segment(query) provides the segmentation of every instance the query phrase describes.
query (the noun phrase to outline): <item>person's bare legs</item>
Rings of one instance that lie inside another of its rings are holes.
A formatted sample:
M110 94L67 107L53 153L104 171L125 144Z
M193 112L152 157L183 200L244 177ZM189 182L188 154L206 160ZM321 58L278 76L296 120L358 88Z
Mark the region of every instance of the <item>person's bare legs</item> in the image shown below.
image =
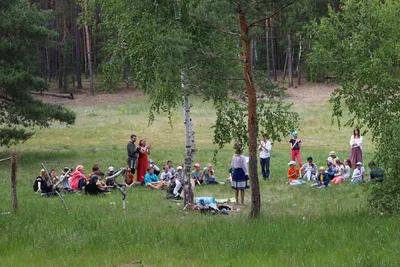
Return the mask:
M239 204L238 198L239 190L235 190L235 192L236 204Z
M240 193L241 197L241 203L243 206L244 202L244 195L245 191L243 190L241 190L241 195Z

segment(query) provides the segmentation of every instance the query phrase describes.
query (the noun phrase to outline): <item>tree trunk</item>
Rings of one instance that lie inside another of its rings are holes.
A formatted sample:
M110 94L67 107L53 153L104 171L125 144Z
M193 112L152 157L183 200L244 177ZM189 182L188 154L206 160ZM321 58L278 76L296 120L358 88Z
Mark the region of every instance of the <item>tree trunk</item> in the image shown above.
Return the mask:
M186 87L185 80L185 75L184 71L181 71L181 83L184 111L185 137L186 151L183 174L183 181L184 201L185 205L192 203L194 199L194 195L192 190L191 179L191 168L195 152L195 138L193 128L193 126L190 109L191 110L189 98L189 94ZM180 8L179 4L179 0L174 0L174 6L175 16L179 27L182 27L182 22Z
M265 23L265 29L266 45L266 67L268 75L269 77L270 75L270 70L269 53L269 23L269 19L267 19Z
M78 24L76 23L74 28L75 32L75 75L77 83L77 89L82 89L81 67L81 42L80 40L81 38ZM78 17L79 12L79 8L80 7L76 6L76 17Z
M11 192L12 200L12 208L14 212L14 213L18 212L19 206L18 208L17 190L16 192L17 177L16 172L17 174L17 157L16 152L12 152L11 155L11 180L12 194Z
M276 61L276 49L275 45L276 41L275 36L275 29L274 20L272 17L271 22L271 48L272 60L273 76L273 80L276 81L277 81Z
M291 37L290 30L287 35L288 41L288 76L289 82L288 86L289 88L293 87L293 69L292 52L292 48Z
M300 35L299 38L299 53L298 57L297 72L297 84L300 85L301 83L301 73L302 57L302 35Z
M286 54L284 66L282 78L282 81L284 81L286 77L287 72L287 68L288 56L289 54L287 50Z
M244 72L243 73L246 86L248 101L248 123L249 145L249 172L251 188L251 210L248 218L254 218L258 217L260 213L261 204L257 166L257 144L258 128L256 106L256 92L252 72L252 63L250 42L248 25L246 23L246 15L239 2L238 7L238 11L241 37L241 44L244 68Z
M340 0L330 0L330 4L333 11L336 13L339 11L340 7Z
M93 97L94 95L93 76L93 72L91 59L91 55L90 36L89 29L88 25L85 25L84 28L85 28L86 40L87 53L88 67L89 74L90 88L90 92Z

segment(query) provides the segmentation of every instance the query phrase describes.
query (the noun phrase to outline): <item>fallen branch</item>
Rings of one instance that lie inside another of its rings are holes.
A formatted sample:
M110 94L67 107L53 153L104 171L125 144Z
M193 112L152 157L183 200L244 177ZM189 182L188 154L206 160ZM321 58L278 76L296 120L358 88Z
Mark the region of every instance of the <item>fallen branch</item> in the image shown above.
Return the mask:
M61 93L45 92L37 92L31 91L33 92L29 92L32 94L39 95L45 95L58 97L63 98L74 99L74 97L72 93L66 94L68 93Z
M9 158L0 159L0 162L6 161L11 159L11 157L7 157Z

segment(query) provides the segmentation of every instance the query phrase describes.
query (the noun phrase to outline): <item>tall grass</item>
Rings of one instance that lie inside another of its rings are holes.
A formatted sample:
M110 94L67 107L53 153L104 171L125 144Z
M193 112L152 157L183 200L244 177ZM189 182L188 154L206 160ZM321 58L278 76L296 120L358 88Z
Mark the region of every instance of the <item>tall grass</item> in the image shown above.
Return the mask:
M32 184L40 169L40 162L46 163L47 168L84 165L88 171L93 163L100 163L104 171L110 165L118 168L126 165L126 144L131 133L136 133L139 139L145 137L153 146L151 157L161 166L167 159L173 160L176 167L184 158L184 133L182 116L178 111L172 115L173 129L168 124L164 116L158 116L152 125L147 125L147 105L145 99L128 99L125 103L87 107L71 107L79 114L76 125L69 127L55 125L48 129L40 129L32 139L16 148L23 153L18 163L18 197L21 211L15 215L0 215L0 257L2 266L114 266L140 259L145 266L370 266L400 266L398 251L400 243L400 218L369 215L366 204L368 186L343 184L322 189L311 188L309 184L298 187L286 186L287 163L289 159L288 140L274 145L271 161L271 181L260 181L262 200L262 216L253 222L247 219L250 205L240 206L228 216L214 215L203 215L197 212L182 211L182 203L165 200L163 191L152 191L139 187L128 189L127 210L123 213L120 193L115 192L103 197L92 197L74 194L63 196L71 212L67 214L57 198L44 198L33 192ZM302 117L300 135L304 143L302 150L303 160L311 154L318 165L323 165L330 150L335 150L342 159L348 157L348 141L352 130L348 128L338 129L330 123L329 104L294 106ZM193 110L197 144L196 161L204 165L211 161L213 153L211 126L215 116L210 104L195 101ZM10 211L9 163L0 163L0 213ZM232 197L233 193L229 185L195 187L196 195L224 198ZM222 181L226 179L233 149L229 146L218 153L218 163L215 167L217 178ZM366 162L373 157L373 146L366 135L364 155ZM249 190L245 198L249 204Z

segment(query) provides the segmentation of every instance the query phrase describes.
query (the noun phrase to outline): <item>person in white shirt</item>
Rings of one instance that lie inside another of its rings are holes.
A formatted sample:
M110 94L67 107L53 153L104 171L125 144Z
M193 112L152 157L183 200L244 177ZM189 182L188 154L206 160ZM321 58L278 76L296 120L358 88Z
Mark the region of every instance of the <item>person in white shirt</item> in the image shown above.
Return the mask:
M239 193L240 190L241 199L241 203L243 206L244 202L244 190L250 188L249 181L247 164L246 159L242 154L244 147L240 144L239 143L236 147L236 154L234 154L232 158L231 165L233 170L232 179L232 187L235 191L236 204L240 204L239 203L238 199Z
M350 183L352 184L361 182L362 180L363 173L362 172L362 164L361 162L357 162L356 165L356 169L354 169L351 181Z
M305 177L308 181L316 179L317 175L317 166L314 162L313 164L313 159L312 157L308 157L307 159L307 163L306 163L301 167L300 171L304 179Z
M351 146L350 155L351 165L355 167L357 162L362 162L362 143L363 139L358 128L355 128L353 132L353 134L350 139L350 148Z
M263 179L265 180L269 179L270 173L270 152L272 148L272 144L268 139L265 133L264 135L263 133L262 140L259 146L260 156L260 162L262 174Z

